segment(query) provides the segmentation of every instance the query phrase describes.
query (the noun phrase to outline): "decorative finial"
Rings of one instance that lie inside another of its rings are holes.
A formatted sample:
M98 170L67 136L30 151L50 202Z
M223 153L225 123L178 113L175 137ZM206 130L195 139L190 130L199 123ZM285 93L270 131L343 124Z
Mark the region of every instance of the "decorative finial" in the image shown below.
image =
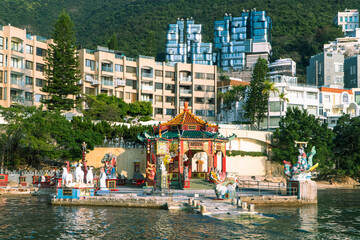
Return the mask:
M184 102L184 111L188 111L188 102L186 102L188 101Z

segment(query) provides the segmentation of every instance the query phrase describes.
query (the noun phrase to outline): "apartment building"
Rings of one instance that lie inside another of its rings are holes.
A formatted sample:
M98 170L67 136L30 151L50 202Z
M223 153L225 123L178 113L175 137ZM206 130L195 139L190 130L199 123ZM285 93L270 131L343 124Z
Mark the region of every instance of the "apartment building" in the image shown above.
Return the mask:
M347 88L360 88L360 56L358 55L354 55L356 56L353 56L344 60L344 87Z
M354 100L354 94L352 90L346 89L340 89L324 87L320 87L319 112L320 116L323 116L328 124L329 127L335 127L339 118L344 114L349 114L353 117L355 116L359 116L359 111L358 104Z
M138 101L150 101L153 105L153 117L158 121L167 120L180 113L185 101L189 102L189 107L199 116L212 122L215 118L217 70L215 66L195 64L177 63L173 65L163 62L158 62L152 57L140 56L136 59L128 58L121 53L99 46L97 50L82 49L78 51L82 79L75 84L80 85L82 94L97 95L102 93L122 98L128 103ZM46 83L45 69L46 65L44 57L49 46L54 41L42 37L30 35L26 30L10 26L0 26L0 105L6 107L16 103L31 106L40 106L42 98L48 95L40 90Z
M359 13L357 9L345 9L345 11L343 12L338 12L336 16L334 17L333 22L337 25L341 26L344 33L347 36L353 32L356 28L359 28Z
M342 53L332 52L327 52L323 52L315 55L310 58L309 64L306 68L306 80L307 84L310 84L318 86L324 86L335 85L341 88L344 86L344 56Z
M243 70L249 68L253 68L258 58L261 57L268 60L271 53L271 33L272 23L270 17L267 16L265 11L257 11L254 9L250 11L243 11L240 17L234 17L230 14L226 13L223 20L215 21L214 26L214 48L219 49L216 57L218 66L226 71L231 70Z
M212 43L202 43L202 24L195 24L193 18L183 20L185 19L178 19L176 24L170 24L167 32L166 53L166 59L168 62L173 64L178 63L191 63L198 64L213 65L212 52Z
M45 61L44 57L49 45L52 41L51 39L47 39L39 36L32 35L25 30L8 25L9 26L0 26L0 106L8 107L14 103L23 104L29 106L39 106L41 98L45 97L47 94L41 91L42 86L46 84L45 71Z
M171 119L175 115L179 114L184 105L184 102L189 102L189 106L195 114L209 121L215 120L216 98L216 91L217 71L216 66L196 64L177 63L173 65L163 62L158 62L152 57L144 56L140 56L136 59L129 58L119 53L103 48L99 48L95 51L86 49L79 50L80 68L82 76L80 81L77 84L81 86L83 93L93 95L103 93L121 98L129 103L137 101L150 101L153 105L154 118L159 121Z
M296 63L290 58L287 58L283 59L279 59L272 63L270 63L268 64L269 70L270 71L269 74L272 75L278 75L295 76L296 74Z

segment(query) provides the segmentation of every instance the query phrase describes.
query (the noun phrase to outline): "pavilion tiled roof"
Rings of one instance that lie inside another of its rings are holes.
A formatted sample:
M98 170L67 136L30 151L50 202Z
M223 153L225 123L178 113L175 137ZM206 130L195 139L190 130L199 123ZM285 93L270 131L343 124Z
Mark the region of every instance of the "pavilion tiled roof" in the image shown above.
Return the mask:
M171 125L188 124L196 124L205 125L206 123L206 122L196 116L189 111L184 109L184 111L172 119L165 123L160 124L163 125Z

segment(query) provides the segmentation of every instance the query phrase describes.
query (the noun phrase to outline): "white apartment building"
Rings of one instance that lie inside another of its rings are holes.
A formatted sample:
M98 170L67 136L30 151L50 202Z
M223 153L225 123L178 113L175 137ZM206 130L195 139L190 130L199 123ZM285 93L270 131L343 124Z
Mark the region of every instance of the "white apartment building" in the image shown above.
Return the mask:
M339 118L344 114L349 114L353 117L355 116L359 116L359 108L358 104L354 100L354 95L352 90L331 88L325 87L320 87L319 114L325 118L327 122L329 127L335 127Z
M345 35L347 35L352 32L357 28L359 28L359 13L357 9L345 9L345 11L343 12L338 12L336 16L334 17L333 22L337 25L341 26L343 31Z
M284 59L279 59L272 63L269 63L268 66L270 71L269 74L272 75L280 75L295 76L296 74L296 63L290 58L286 58Z

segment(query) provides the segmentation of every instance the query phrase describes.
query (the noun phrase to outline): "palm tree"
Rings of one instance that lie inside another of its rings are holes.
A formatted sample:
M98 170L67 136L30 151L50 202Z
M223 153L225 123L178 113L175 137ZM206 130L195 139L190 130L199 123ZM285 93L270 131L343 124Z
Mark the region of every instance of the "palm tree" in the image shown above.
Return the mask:
M267 122L267 130L269 130L270 113L270 93L274 93L274 94L279 92L279 91L276 87L275 89L275 84L274 82L266 81L264 83L264 88L262 92L263 94L267 94L268 98L268 105Z
M286 98L287 93L283 93L283 92L279 94L280 104L280 120L282 117L282 103L289 102L289 100L290 99Z

